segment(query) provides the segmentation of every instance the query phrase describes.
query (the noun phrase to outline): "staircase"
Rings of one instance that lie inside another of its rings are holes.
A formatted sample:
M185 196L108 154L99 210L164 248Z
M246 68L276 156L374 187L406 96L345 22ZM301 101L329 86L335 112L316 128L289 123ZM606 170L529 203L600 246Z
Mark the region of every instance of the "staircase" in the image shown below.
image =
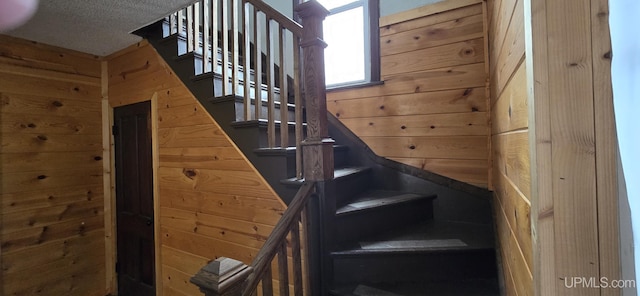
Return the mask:
M328 114L329 136L337 142L333 146L334 175L329 192L335 193L322 200L320 207L327 214L319 219L322 223L315 232L323 234L317 238L321 246L317 250L319 268L308 271L322 282L312 285L312 295L498 295L496 257L489 191L378 157L362 142L335 118ZM147 39L253 164L285 202L289 203L303 183L299 171L300 151L299 135L307 132L305 124L287 120L304 116L293 77L286 73L284 65L276 64L271 53L262 51L246 34L224 26L212 36L222 36L227 29L230 33L214 42L203 33L191 32L187 28L189 9L196 15L197 8L190 7L180 13L151 25L137 33ZM253 55L247 62L234 66L234 60L243 61L246 55ZM227 46L232 48L233 55L228 53ZM274 77L277 71L284 75ZM201 8L210 9L206 3Z

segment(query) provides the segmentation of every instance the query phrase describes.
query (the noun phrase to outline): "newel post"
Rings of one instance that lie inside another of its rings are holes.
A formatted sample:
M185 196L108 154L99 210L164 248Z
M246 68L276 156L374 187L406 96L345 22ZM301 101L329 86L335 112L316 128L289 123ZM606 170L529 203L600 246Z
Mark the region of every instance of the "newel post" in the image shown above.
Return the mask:
M324 59L324 50L327 45L323 40L323 21L329 12L317 1L312 0L298 5L296 11L301 19L303 27L303 37L300 45L303 50L304 82L307 122L307 138L302 142L304 161L304 176L306 180L320 181L333 179L333 147L334 141L328 136L326 95Z
M333 266L329 256L333 242L335 228L334 223L335 210L334 157L333 152L334 140L329 137L328 127L324 58L324 50L327 45L323 40L323 21L329 12L319 3L315 0L300 3L295 9L303 24L303 35L300 44L303 54L304 87L307 124L307 138L301 143L303 154L303 170L305 180L316 181L316 198L311 199L308 208L308 222L307 227L309 278L312 295L327 295L331 283Z
M195 275L189 281L197 286L207 296L241 296L242 289L245 281L252 271L252 267L248 266L241 262L236 260L224 257L219 258L210 262L205 266Z

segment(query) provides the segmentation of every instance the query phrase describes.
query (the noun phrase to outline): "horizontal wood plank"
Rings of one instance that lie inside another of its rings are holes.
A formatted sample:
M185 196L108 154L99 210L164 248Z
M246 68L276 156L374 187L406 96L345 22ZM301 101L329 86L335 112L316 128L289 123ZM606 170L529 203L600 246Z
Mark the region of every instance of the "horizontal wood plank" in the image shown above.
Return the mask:
M386 16L380 18L380 27L386 26L397 23L425 17L452 10L471 5L478 4L482 2L482 0L459 0L455 1L444 1L420 7L410 10Z
M6 133L0 140L2 147L2 153L45 152L67 152L90 151L95 151L101 149L101 135L58 135L11 133Z
M97 56L35 42L13 37L6 35L0 35L0 57L7 58L2 60L2 63L24 66L30 68L52 70L60 72L75 74L97 78L101 76L100 65L100 58Z
M94 100L90 97L73 99L69 98L59 98L51 97L46 95L40 96L0 92L0 111L3 115L8 114L19 114L38 115L43 116L47 115L52 116L78 116L81 118L101 118L101 108L99 100Z
M524 15L523 1L518 1L517 5L515 8L509 29L506 33L504 44L499 53L495 61L497 63L491 69L491 92L497 95L500 95L508 81L509 81L519 65L523 62L525 53L524 30Z
M91 184L102 184L102 167L98 167L89 169L60 171L62 170L48 171L28 172L12 173L8 174L4 172L0 176L2 184L3 193L11 193L37 191L69 186L75 186Z
M474 136L487 135L489 130L487 120L487 114L484 112L471 112L467 113L436 114L381 117L342 119L343 123L356 134L362 137L370 136L391 137L418 137L441 136Z
M162 128L158 130L158 141L161 149L164 148L181 148L202 147L231 147L232 145L226 137L221 129L214 125L210 124L170 128Z
M58 134L95 135L101 135L102 124L94 118L77 117L69 116L41 115L27 114L3 113L2 116L1 128L0 129L3 134L10 133L37 134Z
M343 99L355 96L358 91L350 90L352 91L331 92L327 94L328 101L327 105L330 112L340 119L370 117L379 117L405 115L438 114L446 113L479 112L487 111L485 88L466 88L464 89L404 94L351 99Z
M381 74L383 79L390 75L436 69L439 68L456 66L484 62L484 38L468 40L455 43L391 55L381 57Z
M275 225L284 211L284 208L280 202L274 199L256 198L237 195L214 194L207 192L160 187L160 206L193 211L198 211L209 214L218 216L270 225Z
M486 79L484 63L472 64L413 73L401 74L387 77L384 84L376 86L346 91L340 95L344 99L375 97L438 91L463 89L476 88L485 86Z
M385 56L418 50L436 46L444 45L483 37L483 15L479 14L420 28L381 37L380 44L381 56Z
M382 25L380 29L380 36L385 36L424 27L457 19L469 16L482 14L482 4L476 4L439 13L427 17L423 17L409 20L405 20L391 24Z
M528 126L528 98L527 94L526 65L522 63L505 89L502 94L497 100L492 109L492 133L496 134L527 128Z
M413 158L390 158L393 160L441 175L457 180L483 187L487 186L488 179L487 164L487 160L445 159Z
M102 151L83 151L71 153L62 152L42 153L4 153L0 154L0 163L5 172L34 172L43 171L66 170L89 169L93 169L102 167Z
M99 198L103 195L103 188L102 184L95 184L85 184L74 186L61 186L50 189L46 189L24 192L9 193L3 192L0 196L2 203L2 214L50 207L71 204L87 200L91 200Z
M530 156L529 151L529 147L528 130L492 136L492 142L494 169L507 176L519 188L526 198L531 196Z
M62 239L84 236L86 233L104 228L104 215L94 216L62 221L58 223L36 228L35 227L24 231L7 233L2 235L2 248L3 252L8 254L26 248L35 247L45 243Z
M92 86L75 82L47 80L49 79L26 76L9 74L0 72L0 93L10 93L28 95L43 96L57 98L68 98L81 100L86 99L95 99L99 107L100 90L100 86Z
M186 232L191 232L217 239L239 244L258 249L260 249L273 229L273 226L216 216L195 211L189 211L164 207L160 209L160 217L162 225L168 227Z
M497 199L505 214L510 227L515 235L519 246L522 252L530 272L533 270L533 245L531 236L532 232L530 215L531 205L528 198L524 196L506 176L499 172L494 172L495 192Z
M160 107L158 111L159 128L182 127L186 126L208 124L212 123L212 119L201 105L194 102L192 104L167 108Z
M100 78L62 72L53 70L32 68L25 67L21 65L14 65L10 63L4 63L0 70L1 73L24 76L43 79L61 81L84 84L92 86L100 86ZM0 60L0 61L1 62L6 61L6 59Z
M417 158L424 158L428 155L428 158L451 159L487 159L488 151L487 136L452 136L450 137L404 137L400 138L386 137L362 137L363 141L368 144L375 153L386 157Z
M196 168L238 171L251 171L253 170L244 157L233 147L191 147L187 148L161 148L159 154L160 166L164 167L185 168Z
M33 228L38 228L62 221L66 220L90 217L99 215L103 215L103 206L104 202L102 198L89 201L84 201L72 204L62 205L53 207L10 213L4 213L2 219L3 227L1 231L3 233L18 232Z
M170 168L160 167L158 173L158 181L165 186L186 190L192 190L233 195L240 192L244 195L256 197L268 198L273 196L271 191L266 184L256 177L254 172L230 171L206 169L174 168Z

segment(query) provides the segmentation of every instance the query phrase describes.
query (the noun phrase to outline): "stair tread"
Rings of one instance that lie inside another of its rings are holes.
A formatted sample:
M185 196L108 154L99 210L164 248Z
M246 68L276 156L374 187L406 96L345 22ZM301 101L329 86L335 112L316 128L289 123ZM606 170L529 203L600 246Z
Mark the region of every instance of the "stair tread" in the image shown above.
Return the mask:
M331 291L332 295L351 296L359 296L363 295L374 296L418 296L425 295L434 296L455 296L459 295L472 296L496 296L500 295L496 280L494 279L459 279L455 281L425 282L406 282L390 284L378 284L374 283L360 284L362 283L343 285L335 288Z
M342 178L347 178L354 175L371 170L371 168L367 167L345 167L343 168L336 168L334 171L334 181ZM296 185L301 185L305 181L304 177L303 179L289 178L290 179L285 179L281 181L283 184Z
M372 255L379 254L410 254L430 252L446 251L484 250L493 249L493 231L490 225L431 220L399 230L390 231L354 242L347 243L338 248L339 249L331 254L335 256Z
M289 147L281 148L283 147L264 148L258 148L254 149L254 152L261 155L280 155L295 154L296 150L295 146L291 147ZM348 146L342 145L333 145L334 151L337 150L348 150Z
M358 212L365 210L406 202L427 198L429 199L433 199L437 196L435 194L429 195L410 193L405 193L396 191L372 190L373 191L368 191L361 194L348 204L341 207L336 211L336 215L340 216Z

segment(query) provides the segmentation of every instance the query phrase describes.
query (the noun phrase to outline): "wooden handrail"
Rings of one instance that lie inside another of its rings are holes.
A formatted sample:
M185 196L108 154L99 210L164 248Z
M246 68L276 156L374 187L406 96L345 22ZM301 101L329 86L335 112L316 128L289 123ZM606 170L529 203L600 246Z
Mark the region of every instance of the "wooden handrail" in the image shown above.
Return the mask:
M303 28L300 24L288 17L282 14L261 0L245 0L252 4L256 8L264 13L270 18L278 22L285 28L290 31L296 36L300 37L303 33Z
M300 239L299 224L315 187L315 182L309 182L303 184L288 207L250 266L245 265L236 260L222 257L210 263L199 271L195 276L191 278L191 282L199 286L202 292L209 296L234 296L238 295L247 296L252 295L261 281L264 289L272 289L272 278L271 263L278 254L280 290L286 289L288 295L287 241L286 237L291 233L291 241L293 270L298 274L294 276L294 291L296 296L302 296L302 277L301 272Z

